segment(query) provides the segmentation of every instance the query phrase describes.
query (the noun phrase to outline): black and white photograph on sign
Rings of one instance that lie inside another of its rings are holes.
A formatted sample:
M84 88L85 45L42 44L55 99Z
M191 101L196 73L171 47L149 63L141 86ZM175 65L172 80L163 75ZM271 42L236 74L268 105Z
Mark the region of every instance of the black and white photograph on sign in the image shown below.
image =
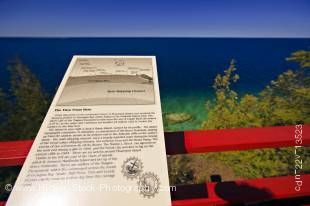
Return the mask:
M153 69L152 58L88 58L78 57L75 64L72 69L63 91L57 103L58 106L83 106L106 105L143 105L154 104L155 102L153 79Z

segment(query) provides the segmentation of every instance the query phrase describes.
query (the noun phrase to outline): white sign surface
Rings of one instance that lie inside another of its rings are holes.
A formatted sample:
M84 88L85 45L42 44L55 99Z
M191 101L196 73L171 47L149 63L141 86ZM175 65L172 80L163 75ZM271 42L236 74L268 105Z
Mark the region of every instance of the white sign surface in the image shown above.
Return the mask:
M167 206L171 204L165 146L156 63L155 57L151 56L74 56L64 77L36 138L13 189L6 206L89 206L107 206L130 205Z

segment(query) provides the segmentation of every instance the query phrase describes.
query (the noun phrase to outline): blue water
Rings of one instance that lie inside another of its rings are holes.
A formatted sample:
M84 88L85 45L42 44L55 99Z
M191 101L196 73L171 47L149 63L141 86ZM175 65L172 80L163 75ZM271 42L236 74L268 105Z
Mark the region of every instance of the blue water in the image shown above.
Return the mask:
M247 92L260 90L280 73L296 65L284 60L293 52L301 49L310 50L310 39L252 39L206 38L53 38L0 38L0 87L8 89L8 76L6 68L8 62L18 56L26 63L36 76L43 82L43 86L47 92L53 94L58 86L73 55L155 55L157 59L159 77L161 93L162 97L178 95L190 95L193 93L211 93L213 80L216 74L223 71L229 64L231 58L236 59L238 71L241 77L236 89Z
M297 50L310 50L310 39L246 39L212 38L57 38L53 39L47 38L0 38L0 88L9 89L9 76L6 69L8 62L16 57L20 58L41 81L44 88L49 94L53 96L62 78L73 55L155 55L157 59L158 70L163 112L188 112L194 117L192 121L169 126L169 131L199 129L202 123L207 117L205 102L213 97L213 91L212 86L214 77L228 67L231 59L236 59L238 71L241 78L234 88L239 94L259 92L272 80L289 68L296 68L297 65L284 59Z

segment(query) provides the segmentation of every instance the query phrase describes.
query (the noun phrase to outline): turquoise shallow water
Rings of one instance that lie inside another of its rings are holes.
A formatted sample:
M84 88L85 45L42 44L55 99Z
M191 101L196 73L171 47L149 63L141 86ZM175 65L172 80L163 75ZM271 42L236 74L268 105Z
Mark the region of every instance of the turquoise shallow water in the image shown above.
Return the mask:
M166 95L161 98L161 102L162 110L163 114L168 113L187 113L192 115L193 119L182 123L165 125L166 131L175 131L196 130L200 130L203 122L207 119L207 115L206 102L208 101L212 101L216 98L212 89L208 92L200 92L194 91L190 94L186 95L178 94L176 93L172 95ZM239 99L246 94L258 95L259 91L255 89L243 91L245 90L235 90L238 94Z
M192 95L184 96L166 96L161 99L162 107L162 112L165 113L179 113L184 112L189 114L193 116L192 120L187 121L187 122L176 124L169 124L169 126L165 128L167 129L165 130L172 131L197 130L200 129L202 123L207 117L207 112L205 106L206 100L210 100L214 97L210 94L197 93Z

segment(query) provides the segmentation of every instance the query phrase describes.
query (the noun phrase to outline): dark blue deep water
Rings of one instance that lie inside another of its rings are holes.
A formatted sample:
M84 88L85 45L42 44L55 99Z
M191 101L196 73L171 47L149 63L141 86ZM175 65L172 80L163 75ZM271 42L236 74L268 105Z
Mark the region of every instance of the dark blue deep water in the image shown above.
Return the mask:
M9 76L6 68L10 60L19 57L41 81L44 89L53 96L62 78L73 55L155 55L157 60L163 112L186 112L191 114L195 117L194 121L175 126L175 130L199 129L201 124L206 118L205 102L213 97L212 85L215 76L229 66L229 62L233 57L237 62L238 73L241 78L234 88L239 94L259 92L272 80L284 71L290 68L294 69L298 65L284 60L293 52L299 50L310 50L310 39L263 39L229 38L0 38L0 87L7 91L9 87Z
M243 91L259 91L271 80L284 71L297 65L295 65L285 60L291 53L297 50L310 50L310 39L259 39L193 38L53 38L0 38L0 87L7 89L8 85L8 75L6 69L8 62L18 56L26 63L36 76L43 82L43 86L49 93L53 94L61 80L64 73L73 55L155 55L157 60L161 93L162 97L173 95L188 95L194 92L208 92L212 91L211 85L216 74L223 71L229 64L230 59L236 59L238 71L241 77L236 89Z

